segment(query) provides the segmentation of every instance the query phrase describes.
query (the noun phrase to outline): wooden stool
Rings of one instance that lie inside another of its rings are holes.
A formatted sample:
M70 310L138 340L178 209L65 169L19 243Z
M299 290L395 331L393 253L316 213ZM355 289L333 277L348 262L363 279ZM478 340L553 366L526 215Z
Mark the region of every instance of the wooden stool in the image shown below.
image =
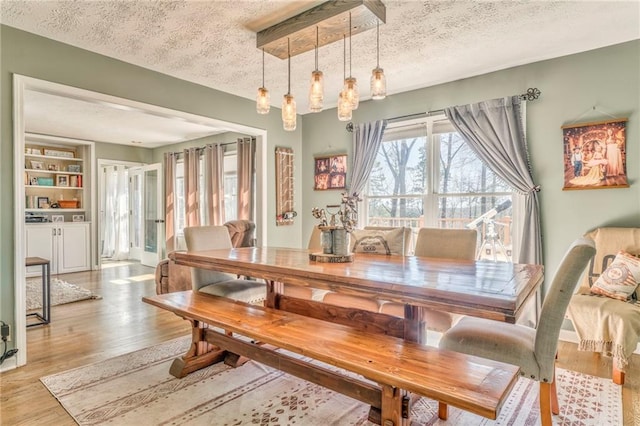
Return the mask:
M33 266L42 265L42 314L38 313L33 313L27 314L27 317L32 316L36 317L40 321L35 323L27 324L27 327L48 324L50 323L50 311L51 307L50 292L50 260L38 257L26 257L26 267Z

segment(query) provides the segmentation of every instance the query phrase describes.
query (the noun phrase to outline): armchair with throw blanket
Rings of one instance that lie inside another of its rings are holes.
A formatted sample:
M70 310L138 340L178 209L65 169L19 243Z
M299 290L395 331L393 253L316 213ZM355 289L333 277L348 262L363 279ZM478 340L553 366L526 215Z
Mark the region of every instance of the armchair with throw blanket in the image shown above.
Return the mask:
M572 322L579 340L578 350L598 352L612 357L612 378L615 384L624 384L624 375L632 355L640 340L640 306L638 302L640 291L637 286L640 278L640 261L637 257L640 253L640 228L615 228L610 227L595 229L585 235L595 241L597 251L584 276L579 289L572 298L568 308L567 315ZM625 295L617 292L626 288ZM608 285L614 292L606 291ZM621 251L630 255L620 255Z

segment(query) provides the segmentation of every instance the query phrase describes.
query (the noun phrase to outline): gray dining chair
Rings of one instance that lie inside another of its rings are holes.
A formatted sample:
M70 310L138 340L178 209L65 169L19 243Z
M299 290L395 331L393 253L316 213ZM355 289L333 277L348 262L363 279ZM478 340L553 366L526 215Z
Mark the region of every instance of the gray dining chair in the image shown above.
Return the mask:
M581 276L587 265L596 252L594 240L579 237L569 248L556 272L543 304L537 328L535 329L520 325L478 318L464 317L453 327L443 334L439 344L440 348L478 356L519 366L521 370L521 375L540 382L540 418L543 426L552 426L552 414L559 414L555 376L555 360L560 330L570 300ZM446 410L446 405L441 404L441 410Z
M414 252L414 256L473 261L476 255L477 237L477 230L471 229L420 228L416 240L416 244ZM428 329L439 332L443 332L449 329L460 316L445 312L433 310L424 310L423 319ZM404 317L404 304L388 302L381 305L380 312L398 317Z
M198 268L191 268L193 292L201 292L254 304L262 302L266 299L266 284L260 281L243 279L231 274ZM200 251L218 249L232 249L232 243L227 226L200 226L188 227L184 229L187 251ZM250 270L246 274L250 277Z

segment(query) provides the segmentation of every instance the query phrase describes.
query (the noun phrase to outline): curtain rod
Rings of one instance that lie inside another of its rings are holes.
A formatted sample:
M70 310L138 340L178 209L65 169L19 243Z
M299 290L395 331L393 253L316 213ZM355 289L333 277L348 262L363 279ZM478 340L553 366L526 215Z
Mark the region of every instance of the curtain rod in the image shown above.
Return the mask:
M198 150L202 150L205 149L207 145L219 145L221 146L234 145L238 143L236 140L235 142L219 143L214 143L208 144L204 146L198 147L194 147ZM173 152L173 154L180 155L184 155L184 150L180 151ZM191 147L187 148L184 149L190 149Z
M400 116L389 118L386 120L389 122L401 121L401 120L417 118L424 118L429 117L435 115L439 115L444 113L444 109L439 109L421 113L417 113ZM541 91L537 88L528 88L526 92L517 96L521 99L525 101L530 101L537 100L541 94ZM354 128L353 122L349 122L346 126L346 130L349 132L353 132Z

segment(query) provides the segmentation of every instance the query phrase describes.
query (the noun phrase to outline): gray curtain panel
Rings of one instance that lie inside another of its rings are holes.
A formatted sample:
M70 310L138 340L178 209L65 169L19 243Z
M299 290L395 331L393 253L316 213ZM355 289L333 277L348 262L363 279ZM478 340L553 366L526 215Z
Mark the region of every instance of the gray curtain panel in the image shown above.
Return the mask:
M205 182L205 198L207 213L206 220L208 225L221 225L225 222L224 215L225 210L224 199L224 169L223 165L224 147L219 144L205 145L204 154L205 174L204 178Z
M237 142L237 168L238 196L237 219L244 220L254 220L253 216L254 208L254 181L256 138L239 138Z
M165 202L166 206L165 211L165 227L166 251L165 255L175 250L176 246L175 235L175 177L177 157L176 153L169 152L164 154L164 169L165 191Z
M353 134L353 159L350 184L348 192L350 195L355 194L360 195L367 182L373 167L387 124L387 120L378 120L378 121L367 123L362 123L357 125Z
M517 257L514 261L518 263L542 264L542 252L538 194L539 188L533 181L521 112L522 108L521 101L517 95L473 104L451 107L444 110L447 117L477 155L489 168L514 189L514 206L522 206L522 217L518 217L517 229L513 229L514 243L519 242L518 247L514 247ZM514 207L514 214L518 210Z
M199 178L200 160L200 148L189 148L184 150L184 175L185 213L185 227L196 226L200 226L200 182Z

